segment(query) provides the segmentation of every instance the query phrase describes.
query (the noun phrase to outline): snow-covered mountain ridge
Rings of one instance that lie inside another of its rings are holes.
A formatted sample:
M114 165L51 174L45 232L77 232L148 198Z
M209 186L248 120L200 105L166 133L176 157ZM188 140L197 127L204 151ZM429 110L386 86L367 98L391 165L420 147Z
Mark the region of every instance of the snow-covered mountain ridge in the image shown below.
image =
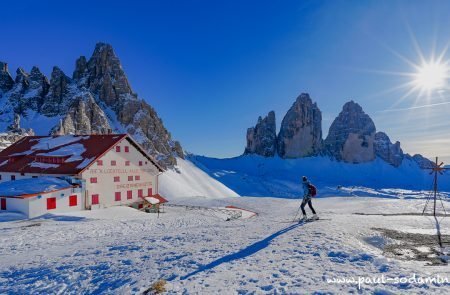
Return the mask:
M187 157L201 169L239 194L245 196L253 196L297 198L303 193L300 182L301 176L306 175L319 189L319 196L357 195L358 190L362 195L370 195L384 197L392 197L400 195L408 195L412 196L431 189L432 177L429 170L423 170L413 159L404 159L400 166L396 167L379 158L367 163L353 164L335 160L326 156L321 156L292 159L285 159L278 157L266 157L255 155L246 155L233 158L220 159L191 155ZM450 175L449 172L439 177L439 189L450 191ZM398 189L411 190L415 192L403 191ZM386 190L394 187L397 190ZM344 187L342 190L337 187ZM424 192L423 197L428 192ZM351 189L347 187L356 187Z

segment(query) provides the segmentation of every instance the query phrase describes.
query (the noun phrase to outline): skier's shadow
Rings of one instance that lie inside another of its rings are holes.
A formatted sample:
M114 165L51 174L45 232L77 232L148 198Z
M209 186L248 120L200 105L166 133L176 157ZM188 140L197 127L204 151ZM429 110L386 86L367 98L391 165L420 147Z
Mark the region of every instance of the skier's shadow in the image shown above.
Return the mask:
M297 223L290 226L280 230L277 232L269 236L262 240L250 245L243 249L237 252L223 257L213 261L206 265L201 266L196 270L184 276L180 277L181 281L187 279L201 272L212 269L224 263L231 262L235 260L242 259L254 254L259 251L269 246L271 241L279 236L288 232L302 225Z

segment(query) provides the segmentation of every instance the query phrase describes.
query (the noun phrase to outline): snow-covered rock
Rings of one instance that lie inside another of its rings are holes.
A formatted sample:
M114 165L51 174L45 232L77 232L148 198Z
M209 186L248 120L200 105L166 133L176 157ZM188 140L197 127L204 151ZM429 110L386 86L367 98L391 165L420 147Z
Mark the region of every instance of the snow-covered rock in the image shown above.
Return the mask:
M322 117L321 112L316 103L313 103L308 93L302 93L296 100L283 119L278 137L278 153L281 158L296 158L314 155L317 155L320 151L322 143L322 129L321 125Z
M276 130L275 113L274 111L270 111L267 116L263 118L259 117L256 126L252 127L247 130L247 145L244 154L255 154L260 155L266 157L271 157L275 155L277 150L277 139Z
M328 135L324 142L325 147L325 151L338 160L342 160L346 162L355 163L361 163L373 161L375 159L374 142L376 129L373 121L363 110L361 106L353 101L345 103L341 112L331 125L329 131Z

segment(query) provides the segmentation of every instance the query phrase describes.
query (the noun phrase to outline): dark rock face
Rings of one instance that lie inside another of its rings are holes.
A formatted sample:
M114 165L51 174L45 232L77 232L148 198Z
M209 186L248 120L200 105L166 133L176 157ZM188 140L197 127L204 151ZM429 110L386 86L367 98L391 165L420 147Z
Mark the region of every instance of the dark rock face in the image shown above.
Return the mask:
M1 62L0 63L0 95L2 91L3 92L6 92L10 90L13 86L14 84L14 80L11 76L8 70L8 66L7 63Z
M373 145L376 131L375 125L371 118L364 112L360 105L352 101L345 103L341 112L331 125L329 131L327 138L325 140L325 151L338 160L342 160L346 162L357 163L369 162L375 159L375 154Z
M52 134L62 135L65 134L75 134L79 135L86 134L106 134L112 130L107 118L102 109L98 106L90 93L86 91L82 96L76 97L74 102L63 119L61 120L59 125L52 130Z
M387 162L396 167L400 166L404 158L404 153L400 146L400 142L392 143L389 138L385 133L381 132L376 132L374 140L374 146L375 154L382 159Z
M252 127L247 130L247 145L244 154L255 154L260 155L266 157L272 157L276 154L277 140L276 132L275 111L270 111L267 116L263 118L259 117L256 126Z
M138 99L136 94L132 90L121 64L111 45L98 42L91 58L87 61L83 55L76 62L73 79L67 77L61 69L54 67L49 81L35 66L29 74L19 67L15 81L9 74L6 63L0 63L0 98L5 99L5 108L0 111L0 124L4 125L12 122L15 114L25 117L50 118L56 119L60 122L47 131L53 134L87 134L94 133L101 134L110 132L121 133L128 133L165 167L176 165L176 156L183 157L184 153L179 142L173 140L154 109L143 100Z
M316 155L320 153L322 142L322 130L321 125L322 117L321 112L316 103L313 103L308 94L302 93L296 100L283 119L278 137L278 153L281 158L297 158Z

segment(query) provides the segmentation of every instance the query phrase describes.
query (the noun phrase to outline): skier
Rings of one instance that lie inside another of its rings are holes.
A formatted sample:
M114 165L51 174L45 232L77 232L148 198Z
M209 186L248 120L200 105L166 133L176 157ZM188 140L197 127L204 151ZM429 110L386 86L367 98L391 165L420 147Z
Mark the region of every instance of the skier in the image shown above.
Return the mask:
M307 217L305 209L306 204L309 204L308 205L311 210L314 216L310 219L312 220L316 220L319 218L318 217L312 205L312 201L311 200L314 195L315 197L315 189L312 185L308 180L306 176L302 176L302 182L304 193L303 199L300 207L302 211L303 215L303 217L300 221L300 222L308 220L307 219ZM312 187L314 190L314 192L312 192Z

